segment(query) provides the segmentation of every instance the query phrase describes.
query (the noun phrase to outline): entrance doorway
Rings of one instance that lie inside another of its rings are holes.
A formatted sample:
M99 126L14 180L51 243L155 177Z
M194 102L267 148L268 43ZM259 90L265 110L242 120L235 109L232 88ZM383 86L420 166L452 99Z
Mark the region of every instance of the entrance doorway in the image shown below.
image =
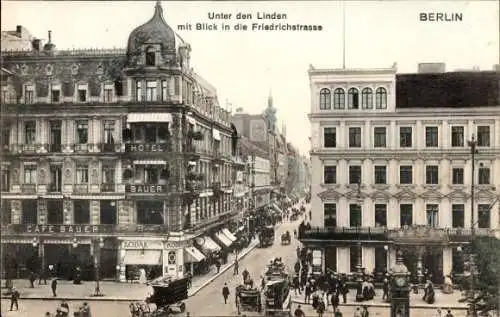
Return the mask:
M440 249L427 248L424 254L423 259L423 266L424 270L427 269L430 275L430 279L432 283L438 284L442 284L444 280L443 273L443 268L442 263L443 259L442 250Z

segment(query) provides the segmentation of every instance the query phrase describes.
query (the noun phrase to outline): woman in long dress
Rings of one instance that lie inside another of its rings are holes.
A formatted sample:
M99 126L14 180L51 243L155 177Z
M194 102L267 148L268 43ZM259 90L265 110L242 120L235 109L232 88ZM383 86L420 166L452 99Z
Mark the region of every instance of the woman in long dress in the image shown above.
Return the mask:
M144 284L147 282L146 273L145 269L143 268L142 267L139 271L139 283Z

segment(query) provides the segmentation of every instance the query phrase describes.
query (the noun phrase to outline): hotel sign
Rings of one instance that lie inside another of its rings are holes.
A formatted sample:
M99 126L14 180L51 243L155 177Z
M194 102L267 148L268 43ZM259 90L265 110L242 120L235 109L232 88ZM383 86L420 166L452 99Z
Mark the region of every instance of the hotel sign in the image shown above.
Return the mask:
M26 225L26 233L90 233L88 234L95 233L99 233L99 226L85 225Z
M166 192L166 186L164 185L126 185L126 192L131 193L161 193Z
M125 152L163 152L167 150L167 144L161 143L146 143L142 144L126 144L125 147Z

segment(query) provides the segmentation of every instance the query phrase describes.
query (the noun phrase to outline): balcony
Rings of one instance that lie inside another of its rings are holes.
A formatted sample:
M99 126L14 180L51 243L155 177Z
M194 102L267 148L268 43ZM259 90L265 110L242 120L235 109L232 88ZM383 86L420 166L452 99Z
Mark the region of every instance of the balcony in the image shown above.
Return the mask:
M49 152L52 153L58 153L62 152L62 144L50 144L49 147Z
M74 152L81 153L87 153L91 147L91 145L86 143L82 144L73 144L73 148Z
M101 191L102 192L115 192L115 184L113 183L104 183L100 185Z
M32 194L36 193L36 184L23 184L22 183L21 188L22 193L28 194Z
M62 191L62 187L61 184L49 184L48 188L49 190L49 192L54 193L60 193Z
M15 235L36 235L52 237L56 235L62 236L67 235L74 237L76 235L86 236L87 235L101 235L105 234L110 236L127 235L136 235L141 233L146 234L163 234L168 233L168 225L156 225L132 224L114 225L102 224L98 225L84 224L73 224L69 225L61 224L47 224L43 225L35 224L10 224L1 226L1 232L2 236Z
M304 231L299 233L299 240L323 240L327 241L336 240L368 240L383 241L387 240L386 235L387 229L383 227L363 227L359 228L353 227L314 227L309 230Z
M89 191L89 185L87 184L75 184L74 187L74 192L77 193L88 193Z
M168 189L167 185L153 184L126 184L125 187L125 191L126 193L135 194L158 194L165 193L169 190Z
M215 197L220 196L222 193L222 189L221 182L213 182L212 185L212 190L214 194Z
M105 143L101 143L100 146L100 151L104 153L113 153L120 152L120 144L113 144Z
M224 157L221 152L217 151L216 151L212 153L212 162L215 164L222 164L224 161Z
M188 144L185 150L185 154L187 155L189 160L195 161L199 160L201 151L200 150L196 145L192 144Z

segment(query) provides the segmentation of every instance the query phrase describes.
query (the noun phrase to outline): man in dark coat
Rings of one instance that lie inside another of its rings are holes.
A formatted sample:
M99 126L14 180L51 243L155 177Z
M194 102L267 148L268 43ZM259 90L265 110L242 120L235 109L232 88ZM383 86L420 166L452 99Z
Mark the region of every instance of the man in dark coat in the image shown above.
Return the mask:
M227 283L224 283L224 286L222 290L222 294L224 299L224 304L227 304L227 300L230 294L229 287L228 289Z
M53 295L53 297L57 297L56 291L57 289L57 279L55 276L52 280L51 284L51 288Z
M35 274L32 270L29 275L30 288L34 288L34 282L35 284L36 278Z
M12 287L11 290L11 296L10 311L13 311L14 304L16 308L16 310L19 310L18 305L18 300L20 296L20 294L15 287Z

